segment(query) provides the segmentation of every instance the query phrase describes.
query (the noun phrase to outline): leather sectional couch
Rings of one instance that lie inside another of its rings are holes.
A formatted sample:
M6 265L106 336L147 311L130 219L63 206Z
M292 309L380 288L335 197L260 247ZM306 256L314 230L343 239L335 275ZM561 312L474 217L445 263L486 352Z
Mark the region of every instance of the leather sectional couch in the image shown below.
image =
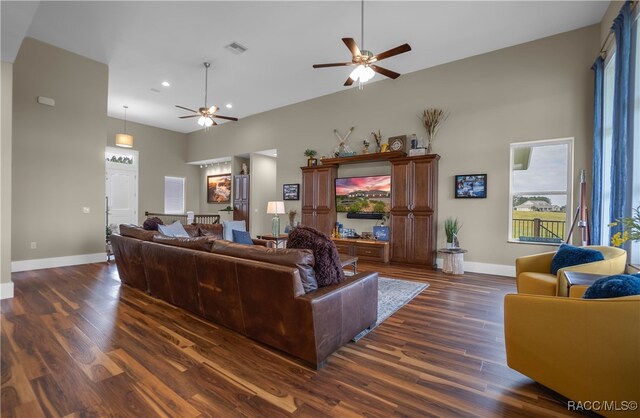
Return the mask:
M313 272L315 260L311 251L286 249L267 248L268 242L255 240L258 245L251 247L222 240L216 234L188 231L194 238L171 238L157 236L157 231L146 231L138 227L121 225L120 234L113 234L111 240L120 277L124 283L267 345L290 354L317 368L321 367L328 356L360 332L377 322L378 274L365 272L347 278L340 284L323 287L305 294L302 277Z

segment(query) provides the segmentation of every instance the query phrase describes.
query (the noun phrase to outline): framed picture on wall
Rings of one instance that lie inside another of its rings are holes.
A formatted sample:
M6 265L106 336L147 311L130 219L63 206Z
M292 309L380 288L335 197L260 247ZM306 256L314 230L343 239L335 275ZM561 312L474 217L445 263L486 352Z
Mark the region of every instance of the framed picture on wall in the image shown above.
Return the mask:
M299 200L299 192L300 184L283 184L283 200Z
M455 175L455 198L487 198L487 174L467 174L465 175Z
M207 203L230 203L231 199L231 173L215 175L207 176Z

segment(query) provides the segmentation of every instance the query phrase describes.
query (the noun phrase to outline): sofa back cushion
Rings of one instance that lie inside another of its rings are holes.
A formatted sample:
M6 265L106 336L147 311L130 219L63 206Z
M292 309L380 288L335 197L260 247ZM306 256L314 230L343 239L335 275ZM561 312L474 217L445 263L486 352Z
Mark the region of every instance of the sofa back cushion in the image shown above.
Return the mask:
M200 235L200 231L198 225L194 224L186 224L188 225L183 225L184 230L186 231L190 238L191 237L199 237Z
M159 234L159 232L154 230L146 230L138 226L130 224L121 224L119 228L120 235L130 237L136 238L145 241L151 241L154 236Z
M208 237L191 237L187 238L181 237L170 237L162 235L158 235L153 237L153 241L158 243L186 248L196 250L205 251L209 252L211 249L212 239Z
M223 228L222 224L206 224L198 223L197 226L199 230L199 235L202 236L213 237L216 239L223 239Z
M229 256L293 267L297 268L299 273L305 293L318 289L318 285L314 269L315 260L312 252L308 250L268 248L258 245L249 246L222 240L215 240L212 245L211 252Z
M292 229L289 234L287 242L287 248L306 249L313 251L315 259L315 264L314 268L317 282L320 287L339 283L344 281L345 277L337 249L334 242L325 234L313 228L302 226Z

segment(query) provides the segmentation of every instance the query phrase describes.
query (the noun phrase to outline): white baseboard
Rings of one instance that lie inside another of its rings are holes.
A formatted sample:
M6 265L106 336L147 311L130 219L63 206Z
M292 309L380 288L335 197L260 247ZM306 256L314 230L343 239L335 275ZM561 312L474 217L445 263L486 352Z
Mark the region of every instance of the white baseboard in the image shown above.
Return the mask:
M485 263L478 262L464 261L464 271L469 272L505 276L515 278L515 265L504 265ZM443 259L437 258L436 262L439 269L442 269L443 263Z
M76 265L94 263L108 260L107 259L106 253L95 253L93 254L88 254L40 259L13 261L11 264L12 272L17 272L42 269Z
M13 282L10 282L6 283L0 283L0 300L2 299L13 298L14 294L14 286Z

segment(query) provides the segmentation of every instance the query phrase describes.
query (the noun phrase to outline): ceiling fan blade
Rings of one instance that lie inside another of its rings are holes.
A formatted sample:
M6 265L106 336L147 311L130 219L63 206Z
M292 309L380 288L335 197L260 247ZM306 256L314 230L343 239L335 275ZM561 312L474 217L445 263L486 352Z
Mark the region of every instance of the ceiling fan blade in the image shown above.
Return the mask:
M353 38L342 38L342 40L349 49L354 57L356 57L362 55L360 50L356 42Z
M188 111L190 111L196 113L198 113L198 111L188 108L178 105L176 105L174 106Z
M379 73L387 77L394 79L398 78L401 74L398 73L387 69L382 67L377 66L372 64L373 65L370 65L371 69L378 73Z
M228 120L234 121L238 121L238 118L225 116L217 115L211 115L212 118L216 118Z
M331 67L344 66L355 65L351 62L347 62L349 63L337 63L321 64L317 64L313 65L313 68L320 68Z
M346 86L351 86L353 84L354 80L350 77L349 76L343 85Z
M378 61L394 56L400 54L410 51L411 51L411 48L409 44L405 43L405 44L399 46L391 49L389 50L376 55L375 54L373 58L374 58Z
M197 114L195 115L191 115L178 117L181 119L189 118L198 117L201 115Z

